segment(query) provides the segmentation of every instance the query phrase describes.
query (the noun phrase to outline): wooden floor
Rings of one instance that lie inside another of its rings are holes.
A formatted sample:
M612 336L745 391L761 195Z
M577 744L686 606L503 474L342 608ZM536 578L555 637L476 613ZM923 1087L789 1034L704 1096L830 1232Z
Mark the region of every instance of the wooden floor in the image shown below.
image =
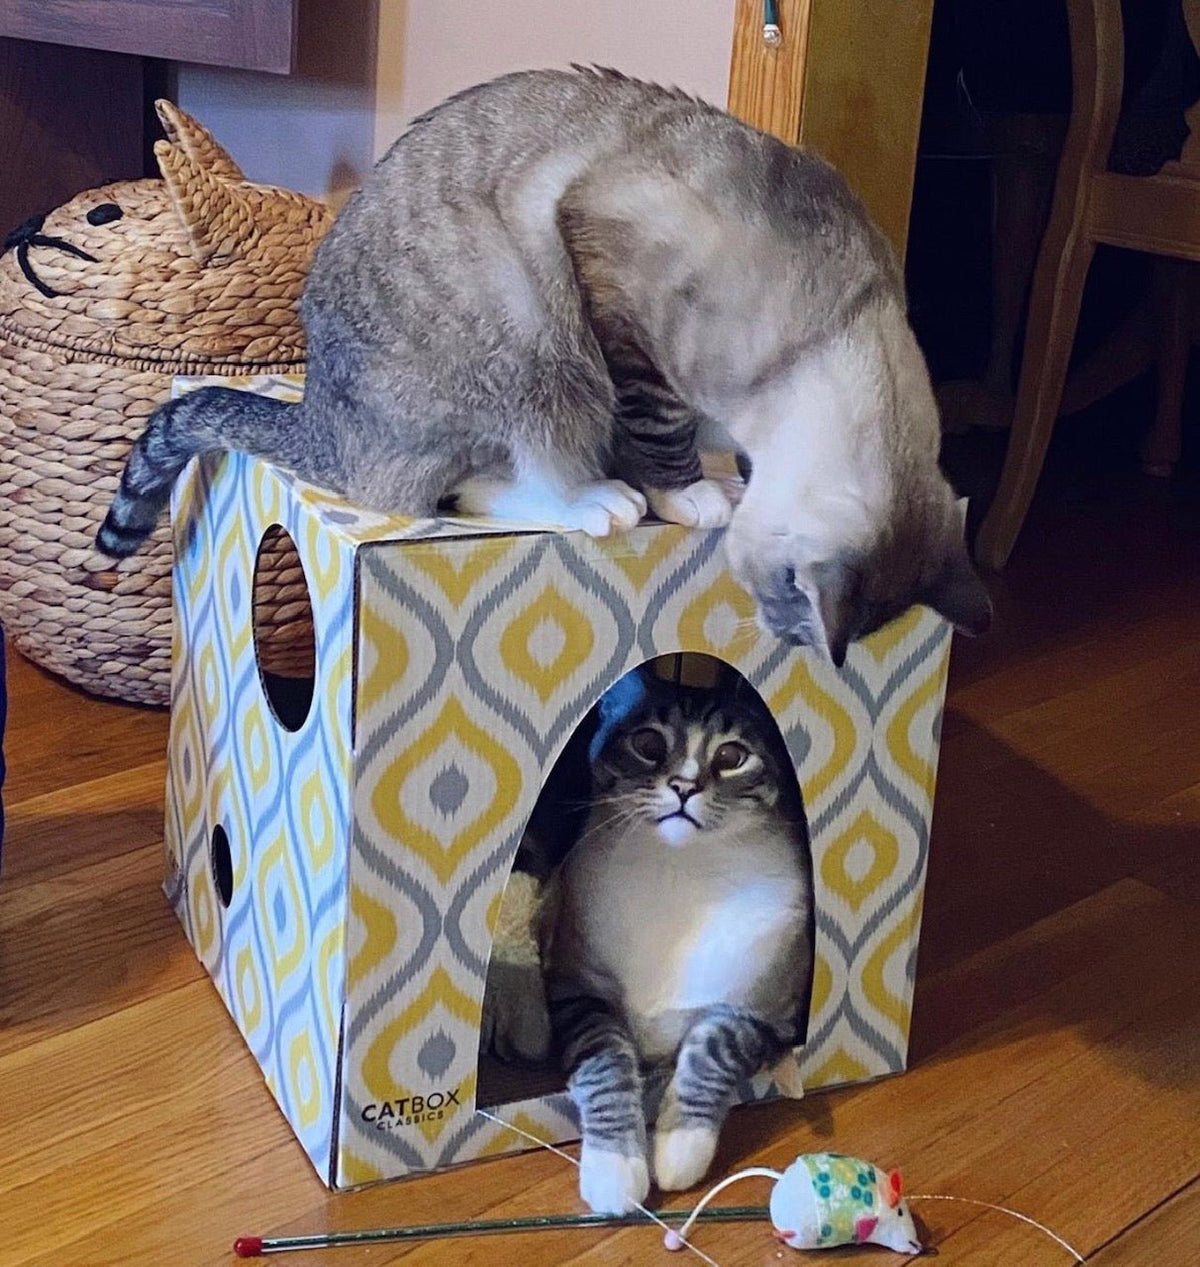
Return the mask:
M1137 499L1040 513L998 589L998 626L987 639L956 645L946 721L913 1035L913 1070L896 1080L735 1113L714 1173L748 1162L783 1165L799 1151L831 1147L904 1168L910 1189L1009 1204L1048 1224L1101 1267L1200 1263L1200 537L1171 528L1165 506ZM537 1153L350 1195L329 1196L317 1181L159 892L164 716L84 698L13 658L7 747L9 831L0 896L0 1265L228 1264L234 1236L576 1209L573 1172L559 1158ZM584 1232L292 1255L303 1263L648 1263L666 1261L653 1228L610 1233ZM1034 1267L1071 1262L1066 1252L1029 1227L970 1205L925 1202L918 1207L943 1263ZM789 1257L760 1225L702 1228L696 1241L721 1264L774 1264ZM882 1250L858 1250L829 1261L898 1262ZM734 1200L765 1198L748 1184Z

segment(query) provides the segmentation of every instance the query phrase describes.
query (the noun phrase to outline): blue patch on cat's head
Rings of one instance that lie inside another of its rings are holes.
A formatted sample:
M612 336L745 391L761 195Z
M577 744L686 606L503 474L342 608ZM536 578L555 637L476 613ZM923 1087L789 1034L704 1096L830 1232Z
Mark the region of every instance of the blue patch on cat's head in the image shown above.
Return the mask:
M644 706L649 693L646 677L642 669L634 669L622 677L607 690L598 702L599 723L589 746L589 759L594 765L599 755L604 749L613 731Z

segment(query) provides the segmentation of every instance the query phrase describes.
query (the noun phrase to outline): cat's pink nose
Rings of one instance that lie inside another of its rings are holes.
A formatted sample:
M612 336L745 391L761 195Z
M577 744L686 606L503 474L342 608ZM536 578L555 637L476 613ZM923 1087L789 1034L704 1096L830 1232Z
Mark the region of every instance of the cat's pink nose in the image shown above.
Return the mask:
M681 803L685 803L698 789L695 783L677 776L673 776L668 781L668 786L680 797Z

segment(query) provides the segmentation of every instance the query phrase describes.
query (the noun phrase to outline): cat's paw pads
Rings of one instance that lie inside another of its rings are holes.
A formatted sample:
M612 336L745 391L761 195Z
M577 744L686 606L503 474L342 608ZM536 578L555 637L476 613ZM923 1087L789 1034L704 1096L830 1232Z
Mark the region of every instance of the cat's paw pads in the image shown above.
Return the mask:
M602 1150L585 1143L581 1153L579 1176L581 1197L593 1212L600 1214L627 1214L645 1201L650 1188L649 1172L646 1159L641 1155L627 1156L617 1152Z
M621 480L607 480L573 489L568 509L572 520L570 526L580 529L594 537L606 537L615 531L624 532L634 528L646 512L647 504L642 494Z
M712 479L702 479L682 489L647 489L647 497L651 508L660 519L690 527L708 529L726 526L730 521L734 507L721 483Z
M708 1171L715 1153L718 1137L716 1132L705 1126L680 1126L656 1132L654 1142L654 1176L658 1187L664 1191L677 1191L689 1188L701 1181Z
M551 1043L551 1029L540 966L536 964L514 963L498 959L494 952L489 970L484 1001L481 1032L482 1046L506 1061L540 1062L548 1057Z

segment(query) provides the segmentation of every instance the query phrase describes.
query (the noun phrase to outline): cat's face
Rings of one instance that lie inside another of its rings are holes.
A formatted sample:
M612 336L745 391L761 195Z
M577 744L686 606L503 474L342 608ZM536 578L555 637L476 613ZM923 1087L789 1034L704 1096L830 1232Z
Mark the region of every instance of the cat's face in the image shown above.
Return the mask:
M756 597L761 624L787 642L821 648L840 667L850 642L869 635L916 604L927 604L964 633L980 634L991 624L991 601L969 558L965 540L965 509L939 468L940 424L923 357L899 307L890 304L864 316L820 355L802 361L774 390L763 393L756 425L748 429L751 467L747 489L728 529L727 550L733 570Z
M7 235L0 251L0 323L37 344L145 360L186 363L189 358L289 362L303 359L303 340L297 321L264 325L261 309L246 299L267 291L280 297L279 309L298 300L312 252L332 217L328 209L313 198L250 183L205 128L165 101L158 108L168 137L154 147L163 179L122 181L81 193L53 211L32 217Z
M731 528L728 544L732 567L755 596L761 625L788 643L824 649L836 666L842 666L850 642L867 637L917 604L928 605L963 632L973 635L984 632L991 622L991 601L968 556L963 535L964 505L956 505L948 485L937 505L910 510L864 546L834 538L827 524L792 527L762 525L745 516Z
M669 847L703 847L705 838L718 830L738 828L777 811L783 771L760 710L734 699L731 694L663 684L644 672L630 675L608 691L601 703L601 725L592 748L595 796L610 824L643 830L648 827Z

